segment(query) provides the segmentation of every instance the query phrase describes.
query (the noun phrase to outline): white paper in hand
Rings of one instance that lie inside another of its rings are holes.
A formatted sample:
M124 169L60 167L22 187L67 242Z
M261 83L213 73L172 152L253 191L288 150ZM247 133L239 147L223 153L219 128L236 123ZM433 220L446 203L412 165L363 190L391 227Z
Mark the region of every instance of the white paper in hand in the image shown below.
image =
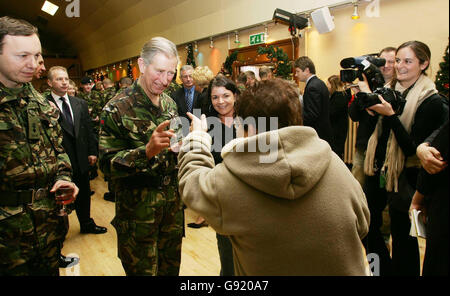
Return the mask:
M417 237L426 238L426 225L424 224L421 216L422 212L415 209L413 209L411 215L411 223L410 236Z

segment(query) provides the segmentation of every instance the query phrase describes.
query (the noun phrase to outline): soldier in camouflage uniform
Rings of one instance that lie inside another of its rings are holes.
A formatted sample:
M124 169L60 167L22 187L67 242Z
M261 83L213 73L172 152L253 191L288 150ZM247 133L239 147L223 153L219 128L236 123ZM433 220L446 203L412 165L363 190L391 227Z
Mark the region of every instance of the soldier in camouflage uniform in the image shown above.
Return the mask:
M37 67L37 59L42 50L36 28L24 21L2 16L0 20L0 221L0 275L59 275L58 260L60 253L60 245L63 229L56 213L57 207L53 192L62 187L71 187L74 191L72 198L78 193L78 189L71 181L71 168L69 159L62 147L62 134L58 123L59 111L38 93L32 86L30 82Z
M102 93L102 104L101 108L103 109L103 108L109 101L111 99L117 94L116 89L114 84L109 78L105 78L102 82L105 89Z
M100 139L100 166L103 172L112 179L116 196L116 214L112 222L118 234L118 254L127 275L178 275L181 256L181 245L184 221L182 206L178 193L176 154L169 149L170 139L174 134L172 130L166 130L170 123L170 119L178 114L175 102L163 92L173 78L178 61L178 55L175 45L165 38L155 37L145 44L138 62L142 75L132 86L122 91L105 106L102 113Z
M81 90L78 95L78 97L83 99L87 102L89 114L91 118L94 131L98 138L98 136L100 127L99 122L100 114L103 107L103 97L100 91L92 90L94 83L91 77L83 77L81 80Z

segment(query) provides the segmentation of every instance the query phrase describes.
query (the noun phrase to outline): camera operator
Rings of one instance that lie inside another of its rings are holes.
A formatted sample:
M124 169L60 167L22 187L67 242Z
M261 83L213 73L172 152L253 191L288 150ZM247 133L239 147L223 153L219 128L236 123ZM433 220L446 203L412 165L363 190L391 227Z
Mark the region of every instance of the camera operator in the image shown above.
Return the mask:
M380 67L381 72L385 81L385 85L390 85L395 77L395 60L396 48L394 47L387 47L383 49L379 52L379 57L385 59L385 65Z
M380 257L380 275L407 275L418 276L420 272L420 260L417 239L409 236L410 222L408 215L408 210L415 188L420 163L415 154L417 146L425 140L429 135L444 122L444 107L433 82L427 77L425 72L429 66L431 53L427 45L418 41L410 41L402 44L397 50L395 66L396 78L392 84L393 88L401 93L406 100L402 113L396 112L390 103L385 100L382 96L378 95L381 102L369 107L367 112L372 115L379 114L375 129L369 139L365 158L364 171L367 176L364 187L371 215L371 223L367 240L367 253L377 253ZM389 213L391 224L392 246L392 262L380 231L382 212L387 202L389 206ZM361 91L368 91L368 84L360 83Z

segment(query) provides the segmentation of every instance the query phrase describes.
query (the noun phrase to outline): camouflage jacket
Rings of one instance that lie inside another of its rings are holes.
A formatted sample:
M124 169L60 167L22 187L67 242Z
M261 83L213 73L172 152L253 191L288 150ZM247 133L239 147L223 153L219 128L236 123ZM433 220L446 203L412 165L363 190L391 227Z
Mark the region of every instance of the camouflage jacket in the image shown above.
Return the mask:
M174 82L171 82L168 87L164 90L164 93L170 96L172 96L172 94L176 92L178 89L182 88L182 85L180 85Z
M137 175L152 178L157 178L168 175L176 176L176 155L166 149L150 160L146 158L145 148L155 128L165 120L169 120L177 115L177 107L175 102L168 96L164 93L160 95L160 107L156 106L152 103L143 90L136 81L132 86L119 92L116 96L107 103L102 112L101 117L101 126L99 144L99 164L100 168L107 178L114 180Z
M45 98L49 95L51 94L51 90L49 89L48 89L46 90L42 93L43 98L44 97Z
M94 120L98 115L99 117L103 106L103 96L100 92L93 90L90 93L86 93L82 91L78 92L78 97L83 99L87 102L89 114L92 120Z
M105 89L102 93L102 101L101 108L103 108L110 100L111 99L115 96L117 92L115 88L116 87L112 87Z
M58 108L49 104L47 100L35 90L29 82L19 89L8 89L0 82L0 201L3 196L2 192L31 189L46 188L50 189L57 180L71 181L72 172L69 157L64 151L62 145L63 136L58 122L59 114ZM54 210L55 205L54 200L44 199L34 202L30 209ZM15 207L0 207L0 220L23 211L23 206Z

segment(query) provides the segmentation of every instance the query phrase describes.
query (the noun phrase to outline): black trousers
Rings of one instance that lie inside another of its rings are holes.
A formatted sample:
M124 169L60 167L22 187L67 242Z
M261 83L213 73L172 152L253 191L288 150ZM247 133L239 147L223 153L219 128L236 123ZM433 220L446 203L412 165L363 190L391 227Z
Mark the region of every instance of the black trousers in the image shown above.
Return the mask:
M368 235L366 237L363 241L367 254L374 253L378 255L380 259L380 275L383 276L391 275L391 260L389 252L380 229L382 225L382 213L387 204L386 190L379 188L379 175L377 174L374 176L367 176L364 185L364 190L367 200L370 213L370 222Z
M406 212L400 211L391 206L390 205L389 212L391 223L392 249L392 269L393 275L408 276L420 276L420 256L417 238L409 236L411 224L408 213Z
M230 240L228 236L223 236L219 234L216 233L219 254L220 260L221 265L220 276L234 276L234 267L233 256L232 245Z
M389 208L390 222L392 241L392 260L380 229L382 225L382 213L387 204L387 191L379 186L380 175L377 173L373 176L366 176L364 191L365 192L371 217L371 221L368 235L363 241L367 254L376 253L380 259L380 276L398 275L405 276L420 276L420 257L417 239L409 236L410 224L408 213L400 211L391 206Z
M69 205L75 208L76 214L80 224L80 227L87 224L88 224L94 221L90 216L90 208L91 204L90 187L89 173L80 176L74 174L73 181L77 186L79 188L79 192L75 201L73 205ZM68 216L63 216L59 218L60 227L65 230L63 230L63 234L62 239L60 242L60 248L62 251L64 241L69 229L69 221Z
M89 172L82 174L74 174L73 180L79 189L79 192L74 204L75 209L77 217L81 226L91 223L93 221L90 216L91 202L91 196L90 191L91 193L90 185Z
M448 276L449 272L449 236L428 236L427 234L425 256L423 265L423 269L422 276Z

